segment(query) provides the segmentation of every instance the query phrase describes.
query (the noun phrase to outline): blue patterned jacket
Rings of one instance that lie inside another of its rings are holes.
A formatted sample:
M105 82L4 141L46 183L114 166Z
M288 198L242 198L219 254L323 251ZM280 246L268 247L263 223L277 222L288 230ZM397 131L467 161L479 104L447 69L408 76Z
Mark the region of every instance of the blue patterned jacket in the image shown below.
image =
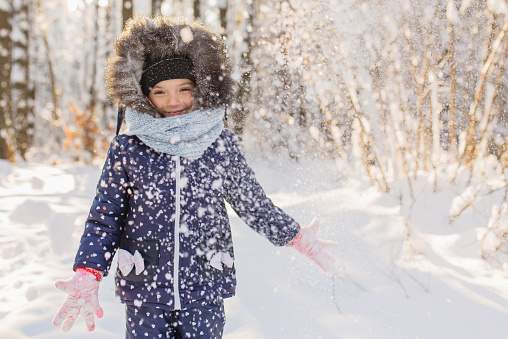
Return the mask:
M76 257L74 267L93 267L104 271L107 276L113 257L119 248L135 255L137 250L144 261L144 270L137 275L135 268L125 275L117 268L115 277L116 293L124 303L129 304L161 307L169 310L184 309L200 301L229 297L235 294L236 283L234 266L222 265L222 270L210 265L210 259L218 252L226 253L234 259L231 230L225 204L226 200L245 223L279 247L290 242L299 231L300 225L267 198L240 150L236 136L225 128L219 137L198 160L192 160L156 152L134 136L119 135L112 141Z

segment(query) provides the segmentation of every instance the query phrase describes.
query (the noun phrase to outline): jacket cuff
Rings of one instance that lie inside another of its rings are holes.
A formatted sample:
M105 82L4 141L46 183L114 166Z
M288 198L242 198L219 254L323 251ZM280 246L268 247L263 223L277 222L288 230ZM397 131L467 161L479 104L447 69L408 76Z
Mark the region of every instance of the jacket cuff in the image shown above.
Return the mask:
M81 272L95 275L96 279L100 282L101 281L104 274L104 272L100 270L94 268L84 267L79 267L75 268L76 273L77 272Z

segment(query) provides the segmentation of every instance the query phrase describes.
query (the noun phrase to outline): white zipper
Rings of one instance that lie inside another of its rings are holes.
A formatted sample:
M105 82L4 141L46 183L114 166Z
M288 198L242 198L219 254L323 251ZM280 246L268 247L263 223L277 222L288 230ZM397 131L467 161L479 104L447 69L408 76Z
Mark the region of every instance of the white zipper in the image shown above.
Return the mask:
M179 263L180 241L179 235L180 223L180 198L181 200L180 192L180 175L181 171L180 160L180 156L176 156L176 169L175 202L175 217L174 240L174 259L173 268L174 266L173 275L173 282L174 298L175 310L181 310L181 302L179 292Z

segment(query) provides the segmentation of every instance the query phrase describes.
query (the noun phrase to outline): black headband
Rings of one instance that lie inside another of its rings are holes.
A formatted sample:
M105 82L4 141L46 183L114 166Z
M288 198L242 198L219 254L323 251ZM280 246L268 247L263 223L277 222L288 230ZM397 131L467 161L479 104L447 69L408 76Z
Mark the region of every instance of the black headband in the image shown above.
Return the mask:
M188 79L196 83L193 73L193 62L188 58L180 56L174 56L167 58L161 58L152 60L148 58L145 59L145 63L143 67L143 73L140 82L143 94L148 96L152 88L159 82L172 79Z

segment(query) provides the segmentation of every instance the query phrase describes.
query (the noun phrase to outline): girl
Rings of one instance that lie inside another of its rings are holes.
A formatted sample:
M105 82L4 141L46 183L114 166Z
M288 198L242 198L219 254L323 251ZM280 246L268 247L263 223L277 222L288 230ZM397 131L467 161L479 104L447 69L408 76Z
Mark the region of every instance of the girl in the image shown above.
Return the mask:
M113 256L118 252L118 267L115 274L116 293L126 306L126 338L177 338L184 337L221 338L225 321L223 299L234 295L236 284L232 237L225 205L225 200L247 224L277 246L291 246L312 259L326 271L330 268L331 258L326 248L333 244L316 239L317 224L303 228L267 198L242 154L235 134L224 128L223 118L232 93L232 81L222 40L199 23L188 24L181 19L171 19L159 16L150 20L140 16L132 19L115 43L115 56L108 61L106 86L112 99L125 109L126 132L112 141L74 263L75 276L69 280L56 282L56 287L69 295L52 322L67 332L81 314L90 332L94 329L94 316L102 317L103 311L98 302L98 287L102 277L108 275Z

